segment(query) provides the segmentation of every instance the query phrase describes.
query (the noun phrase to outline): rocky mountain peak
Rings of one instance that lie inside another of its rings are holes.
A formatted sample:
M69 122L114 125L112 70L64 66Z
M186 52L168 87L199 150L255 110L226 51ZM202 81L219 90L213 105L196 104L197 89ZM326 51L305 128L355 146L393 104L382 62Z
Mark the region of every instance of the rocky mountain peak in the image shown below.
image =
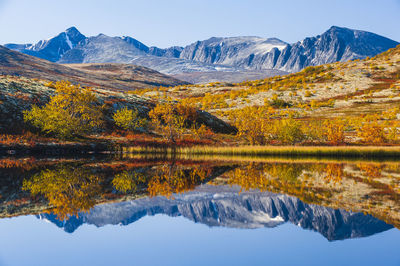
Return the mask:
M308 37L293 44L289 44L276 38L265 38L253 36L225 37L213 37L206 40L195 42L184 47L172 47L164 49L156 47L150 47L129 36L117 37L110 37L102 34L92 37L86 37L80 33L76 27L71 27L64 32L51 39L39 42L33 45L23 44L6 44L8 48L51 61L61 63L130 63L149 67L166 74L174 74L191 72L226 71L238 71L279 70L287 72L296 72L306 67L341 61L345 61L374 56L398 45L395 41L373 33L336 26L332 26L322 34L312 37Z
M76 27L71 27L66 30L65 31L66 36L70 39L73 44L73 46L77 46L75 45L86 38Z

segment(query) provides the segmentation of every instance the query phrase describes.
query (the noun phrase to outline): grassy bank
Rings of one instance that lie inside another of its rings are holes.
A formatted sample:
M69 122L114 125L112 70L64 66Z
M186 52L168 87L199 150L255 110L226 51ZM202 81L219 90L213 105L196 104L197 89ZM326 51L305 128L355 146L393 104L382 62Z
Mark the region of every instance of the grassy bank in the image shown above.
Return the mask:
M286 146L248 146L226 147L196 146L198 147L178 147L174 149L162 149L138 147L125 147L121 150L126 153L158 154L156 153L169 154L192 155L198 155L243 156L247 157L258 156L278 156L301 157L316 157L339 158L391 158L393 159L400 158L400 147L370 146Z

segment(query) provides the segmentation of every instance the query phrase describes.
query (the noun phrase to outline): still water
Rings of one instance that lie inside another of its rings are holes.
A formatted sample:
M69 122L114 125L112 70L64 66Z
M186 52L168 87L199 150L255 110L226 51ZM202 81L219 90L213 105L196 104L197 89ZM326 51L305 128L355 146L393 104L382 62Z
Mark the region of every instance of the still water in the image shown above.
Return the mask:
M400 240L400 162L335 161L271 159L247 160L144 159L140 158L99 159L3 158L0 162L0 233L3 240L0 244L0 265L400 265L400 250L398 244Z

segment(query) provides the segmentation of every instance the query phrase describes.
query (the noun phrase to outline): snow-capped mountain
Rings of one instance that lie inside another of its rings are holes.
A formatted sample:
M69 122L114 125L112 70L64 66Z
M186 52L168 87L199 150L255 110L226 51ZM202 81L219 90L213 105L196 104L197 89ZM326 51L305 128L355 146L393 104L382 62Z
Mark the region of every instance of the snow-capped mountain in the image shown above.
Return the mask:
M310 37L296 43L288 46L280 52L275 64L267 63L262 63L263 67L268 67L293 72L298 71L308 66L313 66L340 61L343 62L355 59L361 59L374 56L398 45L399 43L389 39L370 32L355 30L333 26L327 31L321 35L314 37Z
M110 37L103 34L93 37L89 37L81 41L75 48L68 51L56 62L61 63L112 63L116 62L121 63L138 65L148 67L163 73L174 74L185 72L192 72L217 71L221 69L234 72L235 68L231 66L219 66L215 64L211 64L178 58L183 48L177 47L173 47L166 49L162 49L155 47L149 47L131 37Z
M272 52L274 50L282 51L288 44L278 39L274 38L269 39L257 37L242 37L220 38L213 37L207 40L194 43L185 47L180 54L180 58L190 60L214 64L221 64L242 67L248 67L254 64L253 61L257 61L265 55Z
M66 52L58 62L61 63L128 63L133 59L147 54L148 47L133 38L119 37L110 37L100 33L98 36L85 38L73 49Z
M208 40L192 44L184 48L179 58L209 63L217 63L249 69L277 69L292 72L298 71L308 66L312 66L341 61L343 62L354 59L360 59L370 56L374 56L398 45L399 43L384 37L369 32L337 27L333 26L327 31L321 35L314 37L310 37L293 44L289 44L277 39L265 39L254 37L220 38L212 38Z
M5 44L6 47L23 53L45 59L49 61L56 62L68 51L74 48L78 43L87 38L79 32L75 27L72 27L61 33L55 37L47 40L42 40L35 44L26 44L22 45L18 44Z
M196 223L201 223L210 226L220 226L234 228L245 228L249 229L267 227L274 227L284 223L289 222L307 229L317 231L329 240L336 240L350 238L363 237L387 230L393 227L369 215L333 209L321 206L306 204L294 197L266 192L249 191L239 193L240 189L231 187L202 185L195 190L184 194L174 195L174 199L168 199L164 197L145 198L136 200L95 206L89 213L80 214L78 218L74 216L65 221L59 221L53 214L40 214L37 218L49 220L67 232L72 233L83 224L90 224L100 227L107 225L127 225L135 222L147 215L165 214L173 217L182 216Z
M310 37L296 43L290 44L275 38L247 37L212 38L202 41L198 41L185 47L172 47L165 49L150 47L131 37L110 37L103 34L92 37L86 37L73 27L53 38L45 41L41 41L36 44L5 44L6 47L58 63L124 63L140 65L151 68L166 74L176 74L188 72L205 72L216 71L231 72L249 70L265 70L272 69L290 72L298 71L308 66L364 58L368 56L374 56L399 44L392 40L369 32L349 29L333 26L326 32L315 37Z

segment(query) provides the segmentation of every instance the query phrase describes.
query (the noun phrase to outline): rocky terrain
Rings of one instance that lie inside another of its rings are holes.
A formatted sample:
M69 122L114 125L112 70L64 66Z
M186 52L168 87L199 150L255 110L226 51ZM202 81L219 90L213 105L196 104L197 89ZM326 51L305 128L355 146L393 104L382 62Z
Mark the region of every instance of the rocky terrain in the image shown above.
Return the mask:
M196 82L214 80L216 76L229 82L254 78L252 73L242 72L246 70L263 70L267 75L262 78L279 73L268 71L272 69L290 72L295 72L307 67L340 61L340 62L374 56L396 46L399 43L373 33L333 26L321 35L306 38L294 44L290 44L275 38L247 37L213 37L207 40L195 42L185 47L172 47L164 49L156 47L150 47L131 37L112 37L101 34L91 37L83 36L77 29L73 27L46 41L41 41L36 44L5 44L6 47L55 62L62 63L125 63L139 65L151 68L166 74L176 74L192 72L230 72L241 71L241 78L234 78L229 81L226 74L216 75L210 80L206 80L204 76Z
M76 217L72 217L66 221L59 221L53 214L39 214L38 218L50 221L69 233L75 232L82 224L90 224L100 227L108 225L128 225L137 221L144 216L162 214L174 217L182 216L196 223L201 223L210 226L217 226L252 229L265 227L270 228L288 222L309 230L317 231L329 240L339 240L351 238L365 237L374 234L393 228L393 227L368 215L306 204L294 197L266 192L260 192L254 191L239 193L239 189L229 187L204 185L191 192L174 196L174 200L163 197L146 198L130 201L108 204L97 205L88 213L83 213Z

